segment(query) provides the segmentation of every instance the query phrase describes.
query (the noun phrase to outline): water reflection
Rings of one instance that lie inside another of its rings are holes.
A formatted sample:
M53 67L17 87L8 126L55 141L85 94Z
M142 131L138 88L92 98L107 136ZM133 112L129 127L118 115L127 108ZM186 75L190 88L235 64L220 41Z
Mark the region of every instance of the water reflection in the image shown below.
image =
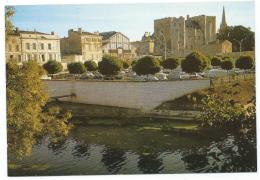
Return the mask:
M163 171L163 162L161 158L160 157L159 159L157 154L141 154L139 157L138 166L139 170L143 172L145 174L159 173L162 169Z
M121 169L124 164L125 166L126 155L125 157L125 152L119 149L112 148L110 147L106 147L103 151L102 160L101 160L107 168L107 169L111 174L115 174L116 173Z
M222 138L202 137L199 138L191 136L179 136L175 134L168 134L166 137L164 133L156 132L140 132L134 129L128 128L106 128L106 131L102 131L97 127L80 127L79 129L75 129L66 140L56 143L52 143L43 138L38 142L34 149L32 156L17 162L16 168L9 168L9 175L13 176L26 175L60 175L64 174L68 175L91 174L129 174L142 173L146 174L153 173L171 173L194 172L255 172L257 168L256 157L256 148L255 143L236 135L223 135ZM45 170L36 169L35 167L41 167L44 163Z

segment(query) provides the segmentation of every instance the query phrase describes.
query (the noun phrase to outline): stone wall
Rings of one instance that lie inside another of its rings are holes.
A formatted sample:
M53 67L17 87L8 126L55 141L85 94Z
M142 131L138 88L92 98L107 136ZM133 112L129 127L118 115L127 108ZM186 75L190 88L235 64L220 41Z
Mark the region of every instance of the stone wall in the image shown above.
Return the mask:
M44 81L46 86L47 91L50 97L61 96L63 95L76 94L76 97L68 97L62 98L59 100L79 103L100 105L107 106L112 106L126 108L138 109L144 111L148 111L154 109L162 103L166 101L172 100L176 98L195 91L209 87L210 83L208 79L202 80L187 80L169 81L147 82L143 82L115 81L76 81L54 80L48 80Z

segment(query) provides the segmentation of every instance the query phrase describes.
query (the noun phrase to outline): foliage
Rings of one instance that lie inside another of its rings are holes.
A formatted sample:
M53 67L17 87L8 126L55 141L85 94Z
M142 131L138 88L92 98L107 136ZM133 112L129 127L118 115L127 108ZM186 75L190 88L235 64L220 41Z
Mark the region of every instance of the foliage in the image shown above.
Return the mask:
M30 155L33 146L35 142L35 137L44 135L49 134L54 140L57 134L59 139L63 135L67 135L69 128L67 125L67 121L70 117L70 114L66 113L61 116L57 110L55 113L50 113L50 111L43 111L44 106L47 102L48 98L43 86L42 82L40 79L44 73L44 69L34 61L30 61L25 63L20 67L13 62L8 62L6 66L7 86L6 84L7 96L7 121L8 143L8 152L14 154L18 158L28 155ZM48 131L52 129L52 132ZM54 131L59 133L53 133Z
M85 61L84 64L88 72L89 71L96 71L98 67L96 62L94 61Z
M211 65L214 66L220 66L221 62L221 58L216 56L214 56L211 60Z
M237 68L246 70L244 69L250 69L254 66L253 62L253 58L250 56L240 56L236 61L235 65L236 67Z
M240 25L240 26L229 27L225 30L220 32L217 34L217 38L221 40L230 40L228 41L232 42L232 47L233 51L239 51L240 46L238 42L236 41L240 41L243 40L242 45L242 51L250 51L254 50L255 46L255 33L250 30L251 29Z
M227 59L225 61L224 59L221 63L221 68L225 70L229 70L233 69L233 64L231 60Z
M109 56L105 55L107 56L103 56L102 61L101 60L98 64L98 70L101 74L110 76L111 75L117 75L119 71L121 71L123 67L122 61L117 58L118 57Z
M208 126L218 128L223 128L229 130L241 131L242 130L247 133L255 131L256 124L255 103L252 101L251 105L245 106L240 105L242 104L233 104L232 101L226 101L215 95L209 95L204 99L202 100L203 106L200 116L200 118L202 121L202 126Z
M168 69L172 69L172 70L177 68L179 65L179 60L175 58L167 58L166 60L162 61L162 64L163 68Z
M68 64L67 68L68 68L70 74L81 74L87 71L86 70L86 69L83 63L79 62L76 62Z
M199 52L198 52L195 51L186 56L186 57L183 61L182 59L181 66L183 71L189 73L202 72L207 66L207 61L208 61L206 56Z
M55 74L61 72L63 69L63 67L61 63L57 61L53 60L51 60L49 61L43 65L44 69L49 73L47 74Z
M160 71L160 64L158 60L151 56L146 56L142 58L137 61L133 68L133 72L134 71L139 75L143 75L154 74Z
M13 30L13 26L12 19L13 15L14 17L15 11L14 7L10 6L6 6L5 9L5 33L7 34L12 32Z
M124 70L125 69L128 69L130 65L129 64L127 61L122 61L123 65Z

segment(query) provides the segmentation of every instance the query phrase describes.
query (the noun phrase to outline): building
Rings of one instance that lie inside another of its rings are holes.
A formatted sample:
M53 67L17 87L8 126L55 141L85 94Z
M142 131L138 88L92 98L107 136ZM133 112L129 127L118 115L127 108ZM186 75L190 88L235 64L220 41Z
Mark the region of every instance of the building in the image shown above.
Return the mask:
M103 32L99 34L102 36L102 46L103 54L108 54L106 55L115 56L124 59L128 60L133 58L135 55L131 47L130 39L122 33L114 31L111 31L107 32Z
M136 55L138 56L153 55L154 53L154 42L153 38L149 32L145 32L145 34L143 36L141 41L137 41L131 42L132 48L135 48Z
M84 61L88 61L92 60L96 62L99 62L102 58L102 36L100 36L98 32L92 33L83 31L82 27L77 29L79 30L75 31L71 28L68 32L68 37L62 38L61 41L61 51L62 57L67 56L72 57L70 56L76 55L74 56L82 55L82 60Z
M182 16L178 18L174 17L170 17L161 19L154 20L154 32L155 50L155 54L165 56L178 56L182 57L185 56L191 52L197 50L203 53L208 55L212 55L232 52L232 43L228 41L217 41L216 36L216 17L203 15L191 17L187 15L186 19ZM222 21L220 27L223 31L227 26L224 6L223 8Z
M182 56L193 50L197 49L198 46L206 45L210 42L216 40L216 16L207 16L203 15L199 16L191 17L190 18L188 14L186 19L182 16L178 18L174 17L170 17L161 19L154 20L154 27L155 49L155 53L162 55L173 55Z
M227 24L225 14L225 8L223 7L222 17L222 21L221 22L219 31L223 31L227 29Z
M49 34L35 31L23 31L16 28L13 32L7 35L6 40L6 57L7 61L10 60L15 60L19 63L25 62L29 60L34 60L38 62L39 64L43 64L47 62L48 60L52 60L61 61L60 48L60 40L58 35L54 34L54 31Z

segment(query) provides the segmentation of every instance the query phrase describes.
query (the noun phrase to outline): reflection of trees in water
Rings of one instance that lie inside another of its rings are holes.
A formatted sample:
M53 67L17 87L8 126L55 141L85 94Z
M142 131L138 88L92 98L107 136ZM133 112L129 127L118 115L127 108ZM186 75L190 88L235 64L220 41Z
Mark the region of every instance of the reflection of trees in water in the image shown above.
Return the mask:
M63 141L59 141L54 143L55 142L50 142L48 145L48 149L51 149L55 155L59 155L59 154L63 153L64 149L66 149L66 140L61 140Z
M212 144L208 147L197 150L186 152L182 159L185 163L187 169L196 172L252 172L256 171L257 166L256 153L256 147L255 143L252 143L246 139L238 137L230 136L223 141L216 143Z
M108 171L113 174L117 173L122 167L125 163L126 158L125 154L126 153L122 150L108 147L104 149L103 152L102 160L101 160L107 168Z
M139 157L138 166L140 171L141 171L146 174L147 172L147 174L152 173L159 173L162 169L163 171L163 163L161 158L160 157L159 159L157 154L150 154L146 155L142 154Z
M91 155L90 154L89 152L89 148L90 148L88 144L77 144L76 146L75 144L72 154L74 157L81 158L87 156Z

